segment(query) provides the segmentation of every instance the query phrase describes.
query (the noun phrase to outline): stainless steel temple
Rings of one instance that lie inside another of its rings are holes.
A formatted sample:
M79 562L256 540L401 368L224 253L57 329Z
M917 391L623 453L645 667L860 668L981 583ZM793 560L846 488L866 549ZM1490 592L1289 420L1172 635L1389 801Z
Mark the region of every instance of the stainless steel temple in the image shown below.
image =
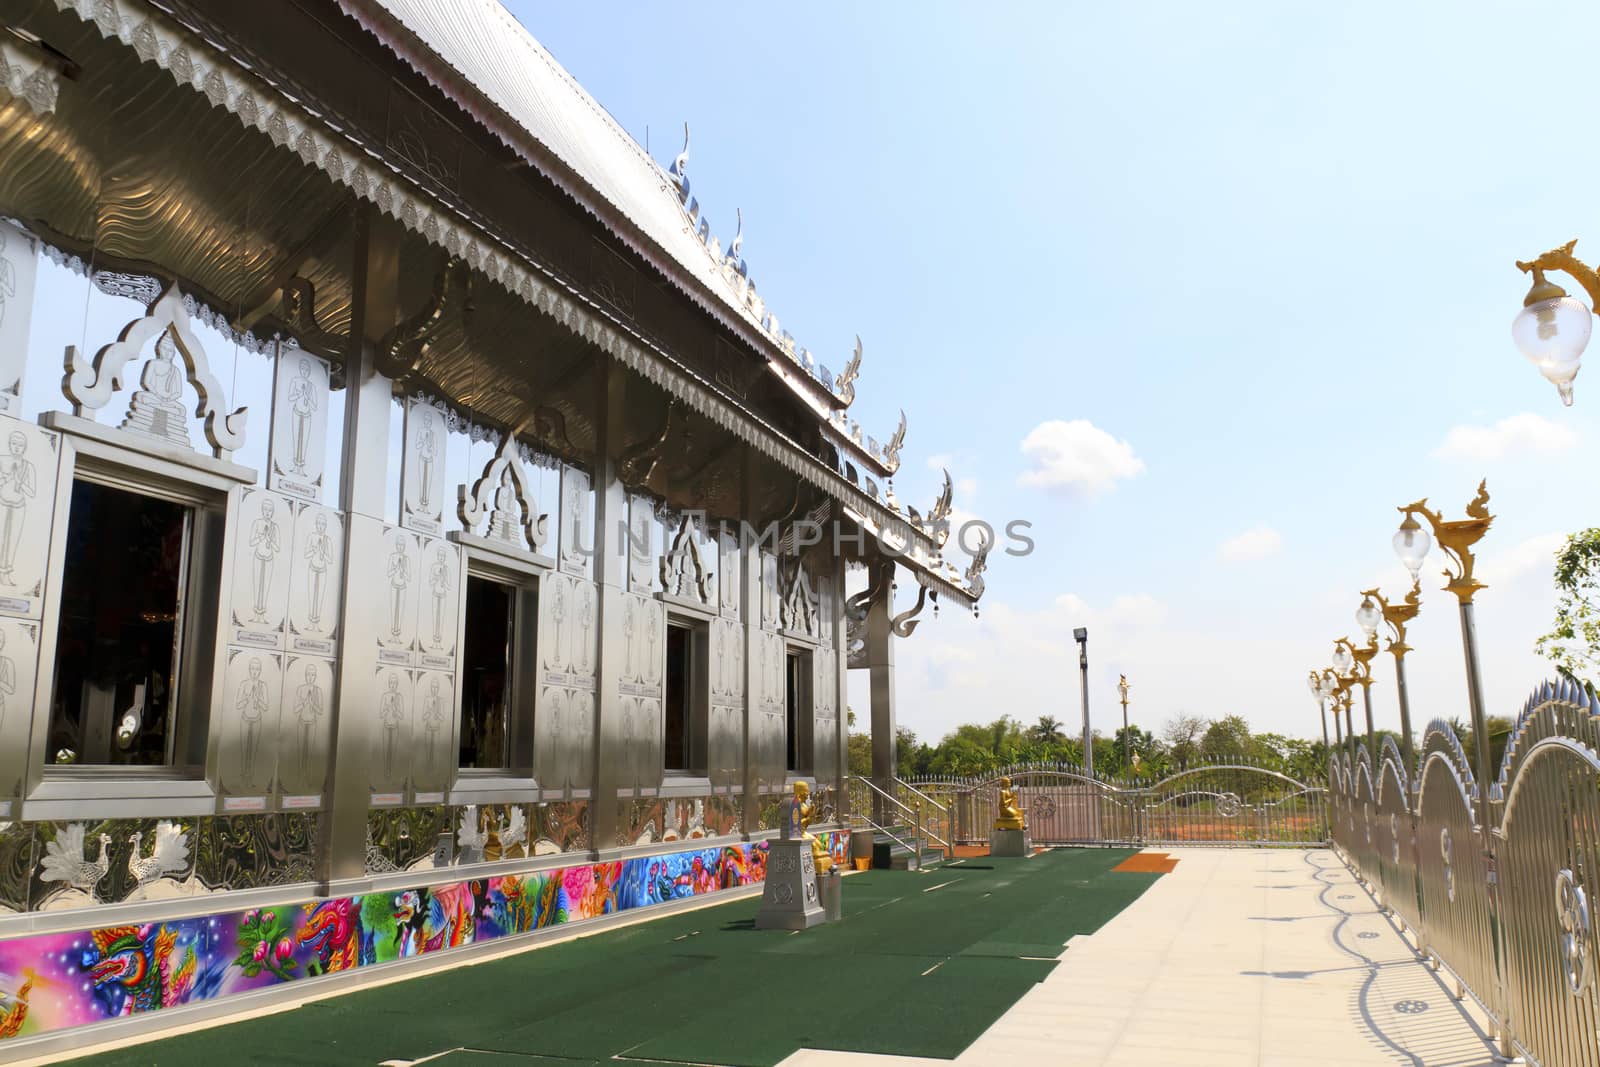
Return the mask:
M843 847L846 670L869 669L880 766L893 767L893 641L908 636L926 601L975 606L992 534L970 559L950 542L951 487L924 513L893 497L907 420L873 439L849 416L864 358L859 340L837 375L796 342L755 289L740 233L724 247L689 188L689 145L666 167L651 159L493 0L350 0L249 6L215 0L17 0L0 13L0 904L0 1039L43 1049L101 1015L135 1029L260 988L304 951L327 981L349 979L386 952L329 940L375 894L404 926L424 903L500 892L503 918L396 936L398 957L758 882L783 790L813 781ZM29 953L69 951L104 961L141 930L168 931L217 977L141 999L97 988L59 1011L37 996ZM916 605L895 611L893 575L916 583ZM865 589L847 596L846 567L865 568Z

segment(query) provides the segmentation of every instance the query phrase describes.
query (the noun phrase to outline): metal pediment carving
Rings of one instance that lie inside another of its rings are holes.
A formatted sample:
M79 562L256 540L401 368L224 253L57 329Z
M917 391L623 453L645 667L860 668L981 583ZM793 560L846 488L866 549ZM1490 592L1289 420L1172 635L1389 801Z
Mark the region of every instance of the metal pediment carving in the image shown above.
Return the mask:
M548 516L538 512L528 474L520 457L517 439L507 434L494 458L486 465L482 475L470 490L464 485L459 486L458 516L466 530L524 551L541 552L548 536Z
M68 346L63 390L76 415L90 417L126 386L126 367L154 340L157 348L141 377L139 396L144 398L123 427L176 441L166 426L173 419L188 419L180 398L182 384L174 357L181 355L188 382L193 386L199 399L195 415L203 419L204 432L218 459L243 447L249 411L243 407L225 415L226 396L220 381L213 373L202 345L193 333L183 295L174 283L150 306L146 315L125 325L117 341L102 347L91 360L85 360L77 346Z
M780 597L780 620L783 628L814 635L817 631L817 595L813 592L807 571L798 559L786 559L781 562L779 569Z
M662 588L668 595L691 598L705 605L713 602L712 581L702 558L692 517L686 514L679 519L677 531L660 558L659 567Z

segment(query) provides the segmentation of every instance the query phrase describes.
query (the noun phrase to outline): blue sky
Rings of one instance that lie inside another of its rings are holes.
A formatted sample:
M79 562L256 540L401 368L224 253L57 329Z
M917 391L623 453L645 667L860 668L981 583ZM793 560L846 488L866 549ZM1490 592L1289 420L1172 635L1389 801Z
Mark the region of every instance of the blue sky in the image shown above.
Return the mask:
M1309 735L1318 728L1303 676L1353 624L1358 591L1378 581L1399 594L1403 575L1388 546L1398 505L1425 495L1455 514L1486 475L1500 519L1484 546L1480 623L1491 712L1510 714L1545 672L1530 645L1550 617L1549 556L1563 532L1593 523L1600 371L1579 377L1572 410L1513 350L1508 329L1528 284L1512 264L1575 236L1600 261L1600 140L1586 128L1600 10L1587 5L1166 3L692 5L510 2L509 7L616 118L665 164L691 123L694 191L719 233L732 234L735 208L745 216L744 254L765 298L804 345L837 370L859 332L867 351L853 414L881 439L904 406L911 421L898 497L925 506L945 461L958 480L957 506L993 521L1032 520L1037 552L994 562L980 620L947 613L898 646L900 720L925 736L1001 714L1079 719L1071 627L1090 626L1095 721L1109 728L1117 672L1129 673L1135 720L1154 727L1174 712L1246 715L1259 728ZM1424 572L1424 615L1412 629L1414 716L1466 715L1458 630L1433 558ZM1384 656L1374 694L1380 726L1395 722L1391 675ZM1062 450L1045 470L1021 445L1034 432Z

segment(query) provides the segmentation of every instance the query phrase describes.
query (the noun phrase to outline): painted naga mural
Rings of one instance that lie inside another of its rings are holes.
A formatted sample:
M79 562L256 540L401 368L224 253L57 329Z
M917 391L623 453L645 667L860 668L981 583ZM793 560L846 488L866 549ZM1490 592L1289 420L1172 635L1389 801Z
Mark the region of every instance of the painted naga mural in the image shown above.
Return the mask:
M281 906L0 941L0 1040L58 1030L426 954L765 881L766 843L704 849ZM842 862L849 835L835 832L828 843Z

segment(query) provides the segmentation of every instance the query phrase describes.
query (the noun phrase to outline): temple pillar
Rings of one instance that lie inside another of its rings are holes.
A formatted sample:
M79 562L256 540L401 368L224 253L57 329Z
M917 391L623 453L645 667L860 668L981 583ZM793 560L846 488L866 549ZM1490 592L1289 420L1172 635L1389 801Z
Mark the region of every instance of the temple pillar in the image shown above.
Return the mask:
M627 739L623 736L620 685L626 644L622 630L624 612L623 597L627 580L627 550L628 496L617 470L617 459L626 449L626 370L608 359L600 377L593 472L596 506L594 576L598 597L598 664L596 674L595 764L591 780L590 819L592 845L598 852L617 846L618 787L626 755Z
M869 603L867 618L866 656L870 680L873 782L884 792L893 795L898 762L897 754L892 621L894 564L890 560L871 564L869 582L883 591ZM883 809L882 797L874 795L873 819L882 826L890 816Z
M401 224L367 204L356 216L351 329L344 357L344 434L342 444L339 506L346 513L344 559L355 559L356 539L385 518L393 382L375 369L375 352L380 341L398 320ZM330 896L366 878L366 839L370 792L367 765L371 745L367 708L360 706L371 688L371 674L364 658L344 653L334 667L335 691L331 712L334 743L329 755L324 823L317 854L317 876ZM341 646L345 650L377 640L368 616L358 605L372 594L364 569L347 565L341 570L340 616L345 622Z

